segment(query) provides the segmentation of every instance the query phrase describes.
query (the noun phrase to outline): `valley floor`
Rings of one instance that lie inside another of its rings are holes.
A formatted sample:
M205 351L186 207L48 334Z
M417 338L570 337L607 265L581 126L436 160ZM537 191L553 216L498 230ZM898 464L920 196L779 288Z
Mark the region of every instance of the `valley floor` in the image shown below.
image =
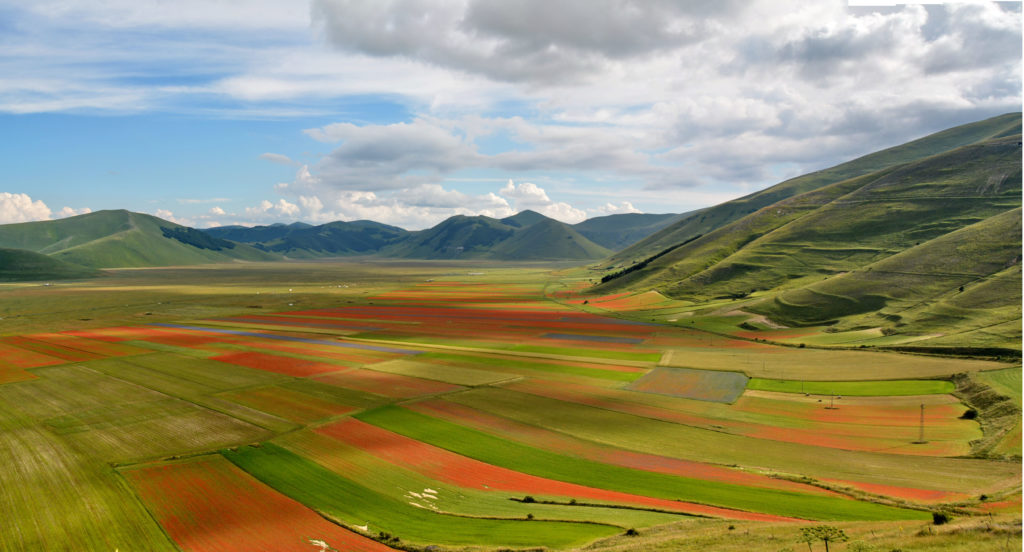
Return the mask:
M59 284L11 284L0 287L0 460L0 502L6 515L0 549L79 548L93 550L387 550L535 548L605 550L799 550L802 530L825 525L841 529L849 539L834 550L1001 550L1021 547L1020 362L822 348L791 330L740 326L751 316L727 311L698 315L655 294L595 298L581 294L589 282L576 271L558 271L549 266L459 262L321 262L110 271L104 278Z

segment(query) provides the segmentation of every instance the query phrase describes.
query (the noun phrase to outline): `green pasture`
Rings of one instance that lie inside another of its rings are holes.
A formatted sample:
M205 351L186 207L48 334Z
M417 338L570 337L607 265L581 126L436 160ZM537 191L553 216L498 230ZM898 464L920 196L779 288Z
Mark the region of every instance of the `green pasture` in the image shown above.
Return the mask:
M1020 407L1022 402L1022 371L1020 367L999 370L982 372L975 373L974 377L990 386L1000 393L1011 398Z
M614 508L559 504L524 503L520 501L526 494L457 486L431 478L397 464L381 459L366 451L326 436L306 430L276 437L273 442L330 470L386 496L436 507L437 511L477 517L525 518L529 514L544 520L589 521L618 526L623 529L646 527L672 522L689 517L682 514L671 514L627 508ZM428 488L437 492L434 500L415 496Z
M635 451L721 465L747 467L774 473L797 474L819 479L839 479L929 489L978 493L999 488L1006 479L1019 476L1019 466L977 459L911 456L835 449L734 435L719 431L694 427L496 388L480 388L448 396L447 400L518 421L561 432L580 439ZM374 410L359 417L379 412Z
M800 494L781 490L761 489L712 481L689 479L605 464L555 453L499 438L479 431L396 407L386 407L355 415L361 420L487 463L543 477L599 488L649 496L808 519L924 519L922 513L863 502Z
M803 393L821 395L862 396L903 396L952 393L956 387L951 381L935 380L898 380L876 381L805 381L752 378L747 385L747 389L787 393Z
M534 520L512 520L478 519L441 514L409 504L409 500L382 494L333 472L320 465L273 444L266 443L258 447L245 447L221 452L224 456L239 467L278 491L326 515L342 520L349 525L368 525L375 530L391 533L407 541L425 544L515 546L547 546L564 547L581 545L595 539L622 532L619 527L589 523Z

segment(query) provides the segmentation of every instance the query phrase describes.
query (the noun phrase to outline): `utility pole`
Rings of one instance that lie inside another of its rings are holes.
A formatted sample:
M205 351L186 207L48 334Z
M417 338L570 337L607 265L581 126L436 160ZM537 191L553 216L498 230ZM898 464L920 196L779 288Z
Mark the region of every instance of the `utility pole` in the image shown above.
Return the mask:
M928 442L924 438L924 415L925 405L922 403L920 406L920 415L919 432L919 436L918 440L913 442L915 444L924 444Z

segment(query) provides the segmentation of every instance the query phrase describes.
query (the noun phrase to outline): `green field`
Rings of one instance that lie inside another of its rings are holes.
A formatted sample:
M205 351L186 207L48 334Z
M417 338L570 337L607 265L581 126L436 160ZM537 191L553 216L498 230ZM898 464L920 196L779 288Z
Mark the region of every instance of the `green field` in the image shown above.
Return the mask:
M752 378L747 385L747 389L788 393L802 393L824 395L868 396L897 396L939 394L947 394L954 391L955 385L950 381L927 380L894 380L873 382L869 381L801 381Z
M368 525L401 537L407 541L429 544L467 545L481 543L510 546L535 546L544 544L562 547L580 544L622 531L618 527L593 523L559 522L520 519L513 520L476 519L435 513L390 496L383 495L273 444L265 444L259 447L244 447L223 453L226 458L278 491L336 519L344 520L348 525Z

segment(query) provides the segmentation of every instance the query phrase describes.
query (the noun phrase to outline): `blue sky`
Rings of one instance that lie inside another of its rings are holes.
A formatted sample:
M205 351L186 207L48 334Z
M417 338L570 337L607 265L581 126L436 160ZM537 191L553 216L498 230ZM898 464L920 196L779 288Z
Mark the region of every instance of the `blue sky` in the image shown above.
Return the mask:
M372 219L417 230L456 214L509 215L528 207L567 222L621 212L684 212L740 196L789 178L961 123L1021 109L1021 17L1020 2L878 6L818 0L697 2L601 0L490 2L474 0L344 0L0 1L0 164L5 168L0 193L0 223L56 218L103 209L125 208L200 227L229 224Z

